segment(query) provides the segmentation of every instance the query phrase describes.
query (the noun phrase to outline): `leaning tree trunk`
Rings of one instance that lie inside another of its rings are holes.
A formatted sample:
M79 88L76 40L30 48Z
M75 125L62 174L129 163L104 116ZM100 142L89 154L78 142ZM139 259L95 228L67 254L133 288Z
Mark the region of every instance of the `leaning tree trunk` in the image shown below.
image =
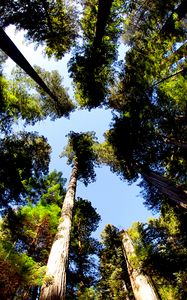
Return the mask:
M72 211L73 209L76 190L77 177L78 173L78 164L79 163L75 162L70 179L66 195L64 201L61 213L60 224L59 222L58 230L53 243L47 264L46 283L42 286L40 296L40 300L64 300L66 292L66 272L68 263L69 249L70 236L72 219Z
M129 275L135 299L138 300L158 300L158 298L154 289L149 282L148 277L145 275L141 273L141 271L136 269L131 265L130 260L130 256L135 255L135 252L134 247L132 241L127 232L123 232L122 235L122 241L124 253L125 258Z
M158 188L158 192L162 193L166 195L173 201L178 205L184 209L187 209L187 196L186 192L179 187L174 186L169 180L163 177L163 176L153 172L149 171L150 172L146 172L142 173L142 175L146 181Z
M21 68L41 87L49 96L57 102L57 98L56 97L47 86L41 78L37 73L26 59L13 42L5 32L1 26L0 29L0 48Z

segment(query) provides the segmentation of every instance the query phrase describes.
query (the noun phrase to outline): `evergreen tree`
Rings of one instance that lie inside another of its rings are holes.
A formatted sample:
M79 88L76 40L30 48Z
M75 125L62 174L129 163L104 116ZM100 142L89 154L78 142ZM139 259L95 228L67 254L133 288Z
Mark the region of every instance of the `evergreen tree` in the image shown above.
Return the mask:
M57 229L60 212L59 201L61 202L65 192L63 191L64 180L61 173L54 171L51 174L41 177L39 182L33 186L31 191L31 183L28 189L27 201L30 203L20 208L9 210L8 212L1 221L1 227L0 258L1 256L0 267L2 276L0 280L0 291L2 299L12 299L13 296L16 299L37 299L39 291L39 286L41 286L43 278L45 274L45 267L52 242Z
M75 49L75 55L70 59L69 66L70 75L73 79L75 87L75 95L80 106L90 109L100 106L107 101L107 96L109 91L109 87L114 81L116 73L115 64L117 60L117 51L120 35L121 37L124 12L124 1L119 0L101 1L94 0L94 1L87 0L85 1L81 1L83 8L83 15L81 21L81 25L83 32L83 45L78 45Z
M72 220L72 215L74 204L76 189L76 184L78 179L82 180L86 185L95 179L94 166L94 161L96 160L96 156L93 150L93 133L79 134L71 132L69 136L70 138L64 154L68 156L68 160L73 166L72 172L64 201L62 208L60 222L59 220L58 230L53 243L52 246L47 265L47 276L48 280L46 282L42 287L40 297L41 300L46 299L64 299L66 294L66 274L68 262L69 251L70 235Z
M26 30L26 36L27 40L34 42L41 45L41 44L45 46L45 51L48 56L54 56L59 59L68 51L75 40L78 30L77 25L77 15L75 7L70 3L63 1L49 1L45 0L39 1L34 0L30 1L21 1L2 1L0 5L0 12L2 17L0 26L4 28L10 25L15 25L17 30Z
M135 250L131 239L127 232L125 230L122 235L122 241L124 250L124 254L127 266L130 279L135 299L140 300L157 300L158 298L156 293L153 287L150 282L149 277L146 275L132 263L132 260L135 259Z
M5 132L11 131L11 128L14 123L19 121L21 119L25 121L24 125L30 124L34 124L38 121L40 121L48 117L54 120L63 116L68 117L70 112L73 110L74 106L73 102L70 99L66 89L62 85L62 79L57 71L48 72L36 66L35 65L35 69L40 76L46 83L48 87L53 94L55 99L48 96L41 87L32 80L31 81L30 77L18 67L12 70L10 79L7 79L2 75L0 79L1 101L0 118L1 130Z
M27 184L31 181L36 179L48 172L49 158L50 153L51 149L44 137L39 135L35 133L29 133L23 132L21 133L12 135L1 139L0 144L0 158L1 162L0 179L0 204L3 209L13 206L17 204L21 204L25 203L25 197L24 197L27 192Z
M166 1L163 5L158 2L152 2L140 1L135 2L130 0L126 5L125 32L125 40L131 47L126 56L125 63L118 81L111 91L109 101L110 107L117 111L112 127L108 134L107 138L112 145L116 156L115 163L110 160L112 167L124 177L130 181L136 180L140 173L146 182L153 186L153 190L164 194L179 206L186 208L186 147L186 59L185 55L186 43L186 32L184 24L185 7L185 1L174 1L170 2Z
M134 140L137 149L130 148L133 146L132 135L136 136L136 132L132 133L128 131L124 132L121 125L117 130L113 129L106 134L106 141L102 144L96 144L95 146L98 152L99 162L106 164L110 166L112 171L120 175L122 179L127 179L130 183L138 179L139 174L149 183L150 189L152 185L154 190L158 193L163 194L167 197L168 201L172 200L171 205L175 204L176 206L181 208L186 209L187 200L186 193L184 189L186 182L181 180L185 179L185 173L180 177L181 181L176 182L174 179L174 172L173 177L171 181L164 173L164 167L161 163L159 164L158 160L159 156L156 156L158 148L148 147L146 151L143 151L143 144L139 144L137 139ZM124 139L125 134L126 132L129 139ZM147 150L150 151L147 156ZM178 182L180 185L176 186ZM125 143L129 141L129 144ZM144 186L146 184L141 184ZM156 153L153 151L156 150Z
M123 256L123 252L119 229L111 225L107 225L101 235L102 241L102 249L100 252L100 278L97 287L97 299L125 299L129 300L130 299L134 299L127 271L127 267Z
M136 260L133 259L135 266L147 273L159 294L161 299L165 300L168 299L186 299L186 288L184 283L186 279L186 215L167 205L162 208L161 216L156 219L150 219L147 224L135 223L128 231L133 240L135 252Z
M72 226L70 243L69 256L69 267L67 273L67 292L66 299L85 299L87 294L91 293L91 289L95 286L97 279L98 274L97 269L96 259L95 259L98 254L100 248L100 244L96 239L91 236L93 232L97 229L100 217L89 201L79 198L75 203L72 222Z

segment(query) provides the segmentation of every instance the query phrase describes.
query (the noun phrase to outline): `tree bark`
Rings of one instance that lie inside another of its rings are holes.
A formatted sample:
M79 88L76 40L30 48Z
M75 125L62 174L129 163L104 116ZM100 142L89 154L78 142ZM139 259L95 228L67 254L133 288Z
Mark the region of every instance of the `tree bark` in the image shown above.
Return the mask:
M60 222L58 228L58 230L53 243L49 257L47 265L47 272L46 274L49 281L44 284L41 289L40 300L64 300L66 293L66 273L68 264L69 248L70 237L72 218L72 211L73 209L76 190L77 179L78 173L78 163L75 161L74 165L70 179L67 191L62 208Z
M122 233L122 242L124 253L125 258L129 275L134 295L135 299L138 300L158 300L158 298L154 289L149 282L148 278L149 277L141 273L141 271L136 269L131 265L130 260L130 256L135 254L135 252L133 244L131 239L126 231Z
M166 195L173 201L178 205L184 209L187 209L187 194L179 187L174 186L169 180L163 177L163 176L153 172L149 171L150 172L143 172L142 175L146 181L158 188L158 192L162 193Z

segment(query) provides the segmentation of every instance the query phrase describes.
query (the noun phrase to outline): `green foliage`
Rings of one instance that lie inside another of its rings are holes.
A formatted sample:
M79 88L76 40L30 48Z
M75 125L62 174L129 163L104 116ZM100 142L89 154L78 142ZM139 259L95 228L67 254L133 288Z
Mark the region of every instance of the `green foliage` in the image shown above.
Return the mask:
M59 1L49 1L45 0L39 1L33 0L29 2L25 0L23 1L16 1L16 2L12 0L8 2L4 0L5 1L1 1L0 8L0 12L2 16L1 22L1 26L4 28L11 24L16 26L16 29L21 30L21 29L26 30L26 38L30 41L45 46L45 51L50 58L53 54L57 59L63 58L62 57L67 51L69 51L77 36L77 15L76 10L71 3L69 5L67 2L58 0Z
M18 67L13 70L11 76L9 80L1 76L0 81L1 104L0 117L1 127L7 129L11 129L11 125L18 122L20 119L25 121L24 125L30 124L34 124L38 121L40 121L48 117L54 120L63 116L68 117L70 112L73 110L74 106L66 90L62 85L62 79L57 71L48 72L41 68L36 66L36 71L46 84L50 90L55 96L56 100L53 99L46 94L27 74Z
M74 81L76 97L81 107L93 108L105 103L115 111L110 129L105 135L106 140L100 145L96 142L94 133L70 133L68 144L63 154L68 157L68 163L73 165L76 160L78 167L78 178L87 184L95 179L94 165L99 162L110 165L112 170L131 182L142 176L146 203L149 208L162 211L159 219L152 219L146 224L137 223L128 231L135 245L135 255L131 255L130 260L132 265L150 275L162 299L186 299L187 295L186 283L187 251L186 214L178 209L183 199L186 204L186 149L187 145L186 110L187 91L186 76L186 26L185 22L186 0L159 1L131 0L126 2L119 0L98 1L81 0L80 31L81 42L75 45L78 29L78 16L75 8L66 1L24 1L8 1L2 0L0 6L2 28L12 24L18 29L24 29L28 40L45 45L45 51L49 57L53 55L58 59L75 46L69 65L70 75ZM35 134L22 133L2 137L0 143L0 157L1 161L0 180L0 200L2 208L7 208L5 216L1 222L0 265L1 277L0 282L1 298L6 299L28 299L34 296L34 289L42 284L44 269L50 248L57 229L64 190L61 174L54 172L47 176L50 148L45 139ZM118 229L108 224L102 235L102 250L91 234L97 227L100 218L89 202L80 199L75 204L70 251L70 263L68 285L68 299L123 299L132 296ZM61 76L55 71L47 72L39 67L35 69L55 96L57 101L48 96L19 69L13 72L11 80L7 80L3 75L2 65L7 57L0 53L0 100L1 104L0 117L1 133L11 133L12 125L21 119L25 121L25 125L32 124L49 116L52 120L63 115L67 117L74 107L66 91L61 84ZM124 66L118 74L117 49L124 21L124 42L131 47L126 56ZM98 254L100 248L100 278L96 288L96 269L93 256ZM177 202L168 204L169 196ZM19 205L28 203L23 208Z
M146 224L137 223L132 227L128 231L134 243L138 267L144 270L152 279L162 299L185 299L187 291L184 282L186 279L186 253L187 249L186 228L186 216L180 212L166 205L162 209L161 216L157 219L150 219L148 223Z
M68 136L69 136L69 140L67 145L65 149L61 155L63 156L67 156L68 160L68 164L72 165L73 166L75 160L77 161L78 165L78 179L84 181L82 182L86 185L91 182L95 180L95 177L94 166L96 162L97 155L94 149L95 132L91 132L81 133L70 132Z
M84 200L79 197L75 204L72 223L71 238L70 243L69 266L67 277L67 299L94 299L94 291L93 287L97 278L97 270L96 257L98 254L100 246L97 240L91 236L93 232L97 229L100 219L99 215L88 200Z
M43 265L46 264L51 245L57 229L59 219L60 211L60 207L56 204L43 205L39 202L36 206L29 205L24 207L20 210L12 217L8 216L9 228L13 227L10 223L14 220L18 219L18 225L11 231L14 231L14 239L18 238L17 239L17 246L19 249L19 251L26 251L36 261L42 263Z
M2 227L1 230L0 255L0 267L1 271L0 288L1 299L12 299L15 295L20 299L22 293L22 299L28 299L29 291L29 286L38 286L42 284L42 278L45 272L45 267L42 267L40 263L37 263L30 257L25 253L17 253L15 246L15 242L14 244L7 238L6 233L2 232Z
M4 298L2 299L11 299L16 293L17 299L31 299L32 297L36 297L35 293L42 284L44 279L45 271L45 267L53 240L57 230L61 210L59 205L62 205L63 200L62 198L65 192L63 189L64 180L61 173L54 171L47 176L43 176L38 184L33 186L34 193L29 192L29 199L32 203L37 202L37 205L29 204L14 210L9 208L8 212L1 221L1 232L0 255L0 268L2 271L2 276L0 280L0 289Z
M175 186L179 187L177 194L186 188L186 155L184 150L186 142L186 79L186 59L185 55L186 49L186 30L184 25L185 9L185 1L173 1L161 3L158 1L147 2L142 0L136 1L131 0L126 3L125 30L125 42L132 46L126 55L124 68L121 71L120 79L112 89L109 101L110 107L116 110L119 113L114 117L114 121L110 130L107 135L107 141L112 145L114 154L114 165L110 162L113 170L119 173L130 182L137 179L139 175L151 170L170 180L173 185L171 189L175 190ZM157 188L148 186L149 199L154 198L156 200L159 188L157 184ZM161 191L162 183L159 182ZM153 203L158 201L152 201L150 208ZM186 202L185 194L183 198Z
M56 70L49 72L37 66L35 66L35 70L44 81L47 85L51 92L53 93L57 100L56 101L44 93L40 87L36 87L36 88L39 93L41 97L43 111L45 112L46 116L50 116L52 120L58 117L60 117L59 118L63 116L68 117L75 107L73 103L69 97L67 90L62 85L62 78L58 72Z
M46 174L48 170L49 161L49 157L51 149L44 137L39 135L35 133L29 133L23 132L16 135L16 134L6 137L1 140L0 147L0 158L1 162L0 179L0 199L1 207L8 207L9 204L14 205L17 203L24 203L24 196L26 192L25 184L29 181L30 178L38 178L44 174Z
M95 292L94 288L90 287L92 288L85 288L84 292L80 295L79 296L79 300L93 300L97 298L95 298L96 296L96 290Z
M28 88L25 83L18 78L15 73L15 77L12 81L1 77L1 95L2 93L1 104L2 104L0 113L1 119L1 123L2 129L7 128L11 129L11 125L18 122L19 119L23 119L25 121L25 125L28 124L33 124L38 121L44 118L41 106L36 96L33 96L29 94Z
M106 135L105 147L110 148L110 157L106 153L104 163L108 163L113 171L117 172L130 182L138 179L140 173L146 182L145 173L152 171L159 175L164 176L159 178L159 183L152 180L151 184L156 186L153 190L155 201L158 190L163 193L164 189L162 187L167 185L167 195L172 201L172 192L176 191L176 199L182 202L182 198L186 203L186 195L181 193L186 187L186 156L185 152L186 138L186 128L185 115L186 108L185 93L186 87L185 74L173 76L165 80L160 80L159 87L155 85L155 81L158 81L157 76L166 76L173 73L176 65L176 70L179 70L178 61L178 56L174 61L172 58L173 67L169 58L162 70L162 59L173 45L166 41L164 49L160 49L158 44L158 50L162 52L161 60L158 60L157 51L154 57L149 57L151 48L144 49L140 52L135 47L130 49L126 57L125 71L122 75L121 81L114 89L109 100L112 107L119 112L114 116L111 128ZM141 59L142 53L145 49L145 60ZM157 65L152 65L154 59ZM175 83L172 90L172 86L173 80ZM112 150L114 159L112 162ZM167 90L170 85L170 92ZM165 182L168 178L168 184ZM104 151L100 152L101 156ZM180 94L182 98L179 100ZM149 186L149 194L151 188ZM176 190L175 186L179 187Z
M129 299L133 299L131 288L123 253L121 239L119 230L115 227L111 225L107 225L101 235L102 242L103 246L102 250L100 252L100 279L97 286L98 299L126 299L127 296L129 296Z
M139 46L152 37L158 35L160 35L165 38L172 38L170 37L175 36L179 42L184 36L185 30L184 22L185 12L185 1L165 1L164 3L160 3L160 1L149 1L149 3L143 0L135 1L133 0L126 3L126 15L124 33L124 40L132 46L137 45Z
M66 190L65 192L64 186L67 180L62 177L62 172L58 172L54 170L49 174L46 177L45 175L42 181L41 179L41 185L39 185L39 193L41 197L41 203L44 205L53 204L57 204L60 208L62 205L62 199L63 197L64 199Z
M74 56L70 59L69 66L70 76L73 78L75 86L75 95L77 100L80 105L88 108L89 109L97 107L106 102L109 86L114 82L115 73L115 63L117 60L117 54L118 42L122 29L121 27L123 18L124 6L123 1L106 1L104 4L103 1L98 1L90 2L89 0L83 2L83 16L81 20L81 24L83 31L83 38L84 42L83 46L76 46Z

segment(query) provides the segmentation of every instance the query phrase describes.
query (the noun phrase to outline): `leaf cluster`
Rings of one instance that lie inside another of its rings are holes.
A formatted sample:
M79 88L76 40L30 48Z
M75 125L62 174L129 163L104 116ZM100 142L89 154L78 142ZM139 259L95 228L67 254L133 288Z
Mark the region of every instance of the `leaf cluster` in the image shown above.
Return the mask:
M94 3L90 3L90 1L85 1L84 4L83 16L81 20L81 23L83 31L83 38L84 42L83 46L78 46L73 57L71 59L69 63L70 76L73 78L75 86L75 92L76 98L79 104L88 108L89 109L97 107L106 102L109 86L114 82L115 72L115 68L114 64L117 60L117 55L118 41L122 31L123 1L118 1L95 1Z
M63 156L67 156L68 160L68 164L72 165L73 166L75 161L75 159L78 164L78 179L82 181L86 185L89 183L94 181L96 176L95 174L94 167L96 163L97 154L96 153L93 146L94 146L95 134L94 132L78 133L76 133L72 131L68 134L69 140L67 145L65 149L61 155Z
M185 227L187 216L166 204L162 209L162 212L160 217L156 219L151 219L145 224L138 223L134 224L129 231L134 243L139 266L143 271L151 276L157 289L160 294L162 299L174 298L181 299L185 299L187 290L184 285L184 281L186 277L186 231Z
M10 1L2 0L0 6L0 12L2 16L1 21L1 27L5 28L10 25L15 25L17 30L26 30L26 39L36 43L39 45L44 45L46 54L50 57L53 55L58 59L62 58L63 55L68 51L69 51L77 36L77 14L76 10L72 5L67 3L64 1L49 1L45 0L39 1L33 0L29 2L25 0L16 1Z
M23 201L24 203L24 198L21 197L26 193L25 185L31 177L38 178L44 174L48 173L48 167L51 149L46 140L43 136L40 136L35 133L29 133L23 132L16 135L16 134L3 138L0 143L0 157L1 161L0 180L1 181L0 188L1 194L0 198L1 206L6 207L10 204L15 204Z
M102 250L100 252L100 278L97 287L98 299L126 299L127 296L129 299L133 299L132 294L131 288L127 271L127 267L125 263L124 258L122 247L121 239L119 229L112 225L108 224L105 227L101 235Z
M75 203L71 233L69 261L70 261L69 267L67 275L67 299L69 299L83 297L83 295L87 294L89 288L93 287L97 278L97 268L96 257L98 254L100 248L100 244L96 239L92 237L92 233L97 229L100 219L100 217L95 208L94 209L89 201L78 198Z

